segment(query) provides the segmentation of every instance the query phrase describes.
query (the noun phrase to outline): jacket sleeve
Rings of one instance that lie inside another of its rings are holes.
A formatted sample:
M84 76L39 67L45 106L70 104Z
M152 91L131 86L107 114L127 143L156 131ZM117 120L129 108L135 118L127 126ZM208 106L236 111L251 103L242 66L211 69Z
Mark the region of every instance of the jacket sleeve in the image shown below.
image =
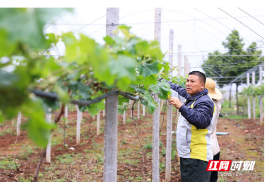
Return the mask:
M167 81L170 85L171 89L176 91L179 95L185 98L185 99L190 98L190 96L186 91L185 89L178 85L170 82L168 81Z
M183 104L179 110L180 111L182 116L191 124L193 125L198 129L204 129L208 127L211 123L211 122L213 115L214 104L213 103L211 100L208 100L204 101L197 103L193 109L184 105Z

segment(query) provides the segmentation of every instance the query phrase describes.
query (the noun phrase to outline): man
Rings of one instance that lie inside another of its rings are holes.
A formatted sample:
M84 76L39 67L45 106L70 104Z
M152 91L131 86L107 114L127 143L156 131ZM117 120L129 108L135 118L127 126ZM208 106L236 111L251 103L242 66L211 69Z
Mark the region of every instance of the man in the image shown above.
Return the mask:
M216 134L216 130L217 122L221 108L221 104L219 100L223 99L222 98L222 93L214 86L216 85L213 79L207 78L206 81L205 88L208 89L209 94L211 97L215 105L215 111L214 115L212 119L212 132L211 134L212 144L213 160L219 160L220 156L220 150ZM217 182L218 178L218 171L212 171L211 173L210 182Z
M208 163L208 161L213 159L213 156L211 146L211 137L210 135L212 126L211 121L213 116L214 108L214 104L208 94L208 90L205 87L206 78L204 74L198 71L190 72L186 82L186 89L183 88L175 84L169 82L172 89L179 93L178 94L186 99L183 105L177 97L172 97L168 103L175 106L179 110L181 114L179 118L176 136L178 155L180 158L181 180L185 182L209 182L211 173L210 171L206 171Z

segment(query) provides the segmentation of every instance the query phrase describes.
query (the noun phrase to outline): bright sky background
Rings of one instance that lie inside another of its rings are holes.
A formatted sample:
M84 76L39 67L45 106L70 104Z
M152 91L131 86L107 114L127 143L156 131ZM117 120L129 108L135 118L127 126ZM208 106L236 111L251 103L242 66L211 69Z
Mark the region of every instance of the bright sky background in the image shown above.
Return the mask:
M174 29L174 65L177 65L177 59L178 45L182 45L182 64L185 56L187 56L192 68L190 69L202 71L201 66L203 59L207 58L208 52L213 52L214 50L225 51L225 49L222 45L222 41L225 41L226 36L234 29L238 30L245 43L245 48L253 41L257 42L258 46L263 43L263 35L264 9L260 7L254 8L240 8L246 12L242 12L238 7L223 7L221 10L216 7L201 8L181 8L175 7L171 8L162 8L161 31L161 48L164 53L169 49L169 29ZM62 32L73 31L77 37L80 32L93 38L99 43L104 43L103 38L106 34L106 8L85 8L77 7L79 8L74 8L73 13L62 14L60 19L55 18L56 22L47 25L48 27L44 32L54 32L60 34ZM132 27L132 32L138 36L148 40L154 40L154 8L135 8L119 8L120 24L124 24ZM60 50L60 54L62 55L64 51L63 46L59 44ZM265 45L263 45L258 49L263 51ZM237 21L228 15L228 14L237 19ZM243 24L239 23L238 20L242 22ZM166 60L169 60L166 55Z

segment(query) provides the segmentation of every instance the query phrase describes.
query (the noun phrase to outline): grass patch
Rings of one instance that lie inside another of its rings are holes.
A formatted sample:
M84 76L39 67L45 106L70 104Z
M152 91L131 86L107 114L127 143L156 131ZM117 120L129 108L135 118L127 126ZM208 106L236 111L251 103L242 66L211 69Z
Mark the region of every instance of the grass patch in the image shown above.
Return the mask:
M0 160L0 168L3 169L16 169L16 165L14 161L6 160ZM17 167L21 166L17 164Z
M66 164L70 163L74 163L74 158L73 160L72 154L64 154L61 156L57 156L56 158L59 162L60 163L68 163Z

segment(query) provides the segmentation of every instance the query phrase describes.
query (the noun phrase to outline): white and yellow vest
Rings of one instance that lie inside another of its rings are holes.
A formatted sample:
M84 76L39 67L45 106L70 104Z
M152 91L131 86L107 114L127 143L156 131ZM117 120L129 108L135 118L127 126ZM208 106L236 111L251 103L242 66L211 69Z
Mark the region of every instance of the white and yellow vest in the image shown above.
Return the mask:
M198 129L193 125L191 125L181 114L178 121L176 136L177 146L178 156L184 158L188 158L197 159L205 161L213 160L213 156L212 152L211 141L212 123L205 129ZM190 107L193 108L194 104L196 100L194 100ZM215 108L214 106L214 110L215 112Z

